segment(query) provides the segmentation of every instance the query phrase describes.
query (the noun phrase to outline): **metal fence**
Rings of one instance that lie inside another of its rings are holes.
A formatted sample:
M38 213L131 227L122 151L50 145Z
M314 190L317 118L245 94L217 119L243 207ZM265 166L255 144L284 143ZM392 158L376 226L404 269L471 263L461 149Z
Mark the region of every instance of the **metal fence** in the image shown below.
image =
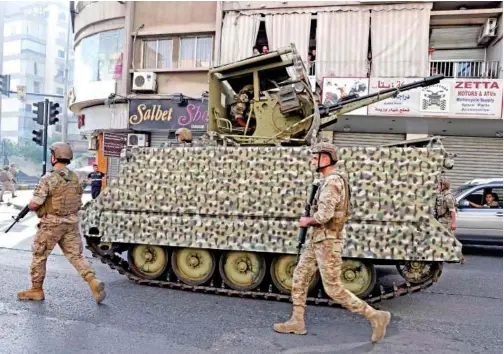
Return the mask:
M461 61L440 60L430 61L430 75L442 74L446 77L461 78L473 78L496 79L498 78L502 68L499 61Z

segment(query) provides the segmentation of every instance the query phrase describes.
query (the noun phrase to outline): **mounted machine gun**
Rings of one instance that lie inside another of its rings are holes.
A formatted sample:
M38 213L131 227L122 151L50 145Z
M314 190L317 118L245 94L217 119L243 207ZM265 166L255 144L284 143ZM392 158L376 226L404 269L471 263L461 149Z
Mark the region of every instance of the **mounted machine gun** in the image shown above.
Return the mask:
M327 127L337 122L337 117L355 110L395 96L399 93L421 87L425 87L439 83L445 77L441 75L432 76L419 81L360 97L353 95L343 97L335 103L329 105L319 104L318 95L312 92L306 69L293 44L292 46L214 68L209 71L209 122L208 131L224 140L230 140L240 145L310 145L319 130Z

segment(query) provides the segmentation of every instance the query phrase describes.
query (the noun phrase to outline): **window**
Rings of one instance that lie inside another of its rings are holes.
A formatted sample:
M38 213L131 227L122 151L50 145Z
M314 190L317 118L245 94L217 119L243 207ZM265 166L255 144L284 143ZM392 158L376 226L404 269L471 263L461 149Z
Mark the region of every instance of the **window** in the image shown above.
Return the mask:
M474 191L464 198L464 200L459 203L459 207L463 209L489 209L502 208L503 188L501 187L484 187Z
M34 75L38 75L37 67L37 63L35 61L34 63Z
M113 80L114 71L120 60L123 46L124 34L124 29L119 29L99 33L85 38L81 40L75 49L74 66L74 86L84 85L90 82L99 81Z
M58 69L56 75L58 77L64 77L64 71L60 69Z
M212 41L214 39L210 36L198 36L196 37L182 37L180 40L179 67L182 68L209 68L211 64L212 52Z
M64 91L64 89L59 87L56 89L57 94L59 95L63 95Z
M58 57L61 58L65 58L65 54L63 50L58 50Z
M41 93L41 87L40 82L36 82L36 80L33 84L34 89L34 93Z
M32 110L32 105L30 104L25 104L25 112L31 112Z
M173 39L158 39L156 40L148 40L143 42L143 68L153 68L158 69L173 68L172 56L173 57Z

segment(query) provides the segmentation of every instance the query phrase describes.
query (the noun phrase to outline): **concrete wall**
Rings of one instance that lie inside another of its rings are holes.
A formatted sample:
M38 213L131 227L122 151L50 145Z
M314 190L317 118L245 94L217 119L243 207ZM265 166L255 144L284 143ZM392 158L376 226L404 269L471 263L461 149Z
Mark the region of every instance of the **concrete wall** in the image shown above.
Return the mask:
M93 2L85 7L77 14L75 18L74 41L75 45L83 37L96 33L124 26L124 21L126 6L116 1L105 2L104 0L99 2Z
M145 1L145 2L135 2L134 26L135 30L143 24L144 28L139 31L139 35L179 34L186 33L211 32L215 32L216 12L217 2L153 2Z
M132 44L133 52L133 66L136 70L141 71L142 40L166 37L175 37L173 51L178 54L179 44L177 37L189 35L209 34L215 37L216 25L216 16L217 2L151 2L136 2L134 8L133 35L137 32L136 43ZM202 68L189 68L185 69L173 68L156 70L158 81L158 94L165 94L182 93L189 96L200 97L202 92L208 90L208 69Z

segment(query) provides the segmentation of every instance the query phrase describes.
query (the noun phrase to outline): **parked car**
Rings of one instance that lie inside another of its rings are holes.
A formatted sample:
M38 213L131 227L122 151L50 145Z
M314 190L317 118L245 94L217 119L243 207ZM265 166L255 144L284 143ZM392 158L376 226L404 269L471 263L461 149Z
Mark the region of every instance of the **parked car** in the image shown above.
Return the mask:
M457 201L457 228L455 232L457 239L464 244L471 245L503 246L503 178L491 178L489 179L475 179L460 186L453 191ZM497 203L494 207L476 207L481 206L485 203L487 194L491 194Z

